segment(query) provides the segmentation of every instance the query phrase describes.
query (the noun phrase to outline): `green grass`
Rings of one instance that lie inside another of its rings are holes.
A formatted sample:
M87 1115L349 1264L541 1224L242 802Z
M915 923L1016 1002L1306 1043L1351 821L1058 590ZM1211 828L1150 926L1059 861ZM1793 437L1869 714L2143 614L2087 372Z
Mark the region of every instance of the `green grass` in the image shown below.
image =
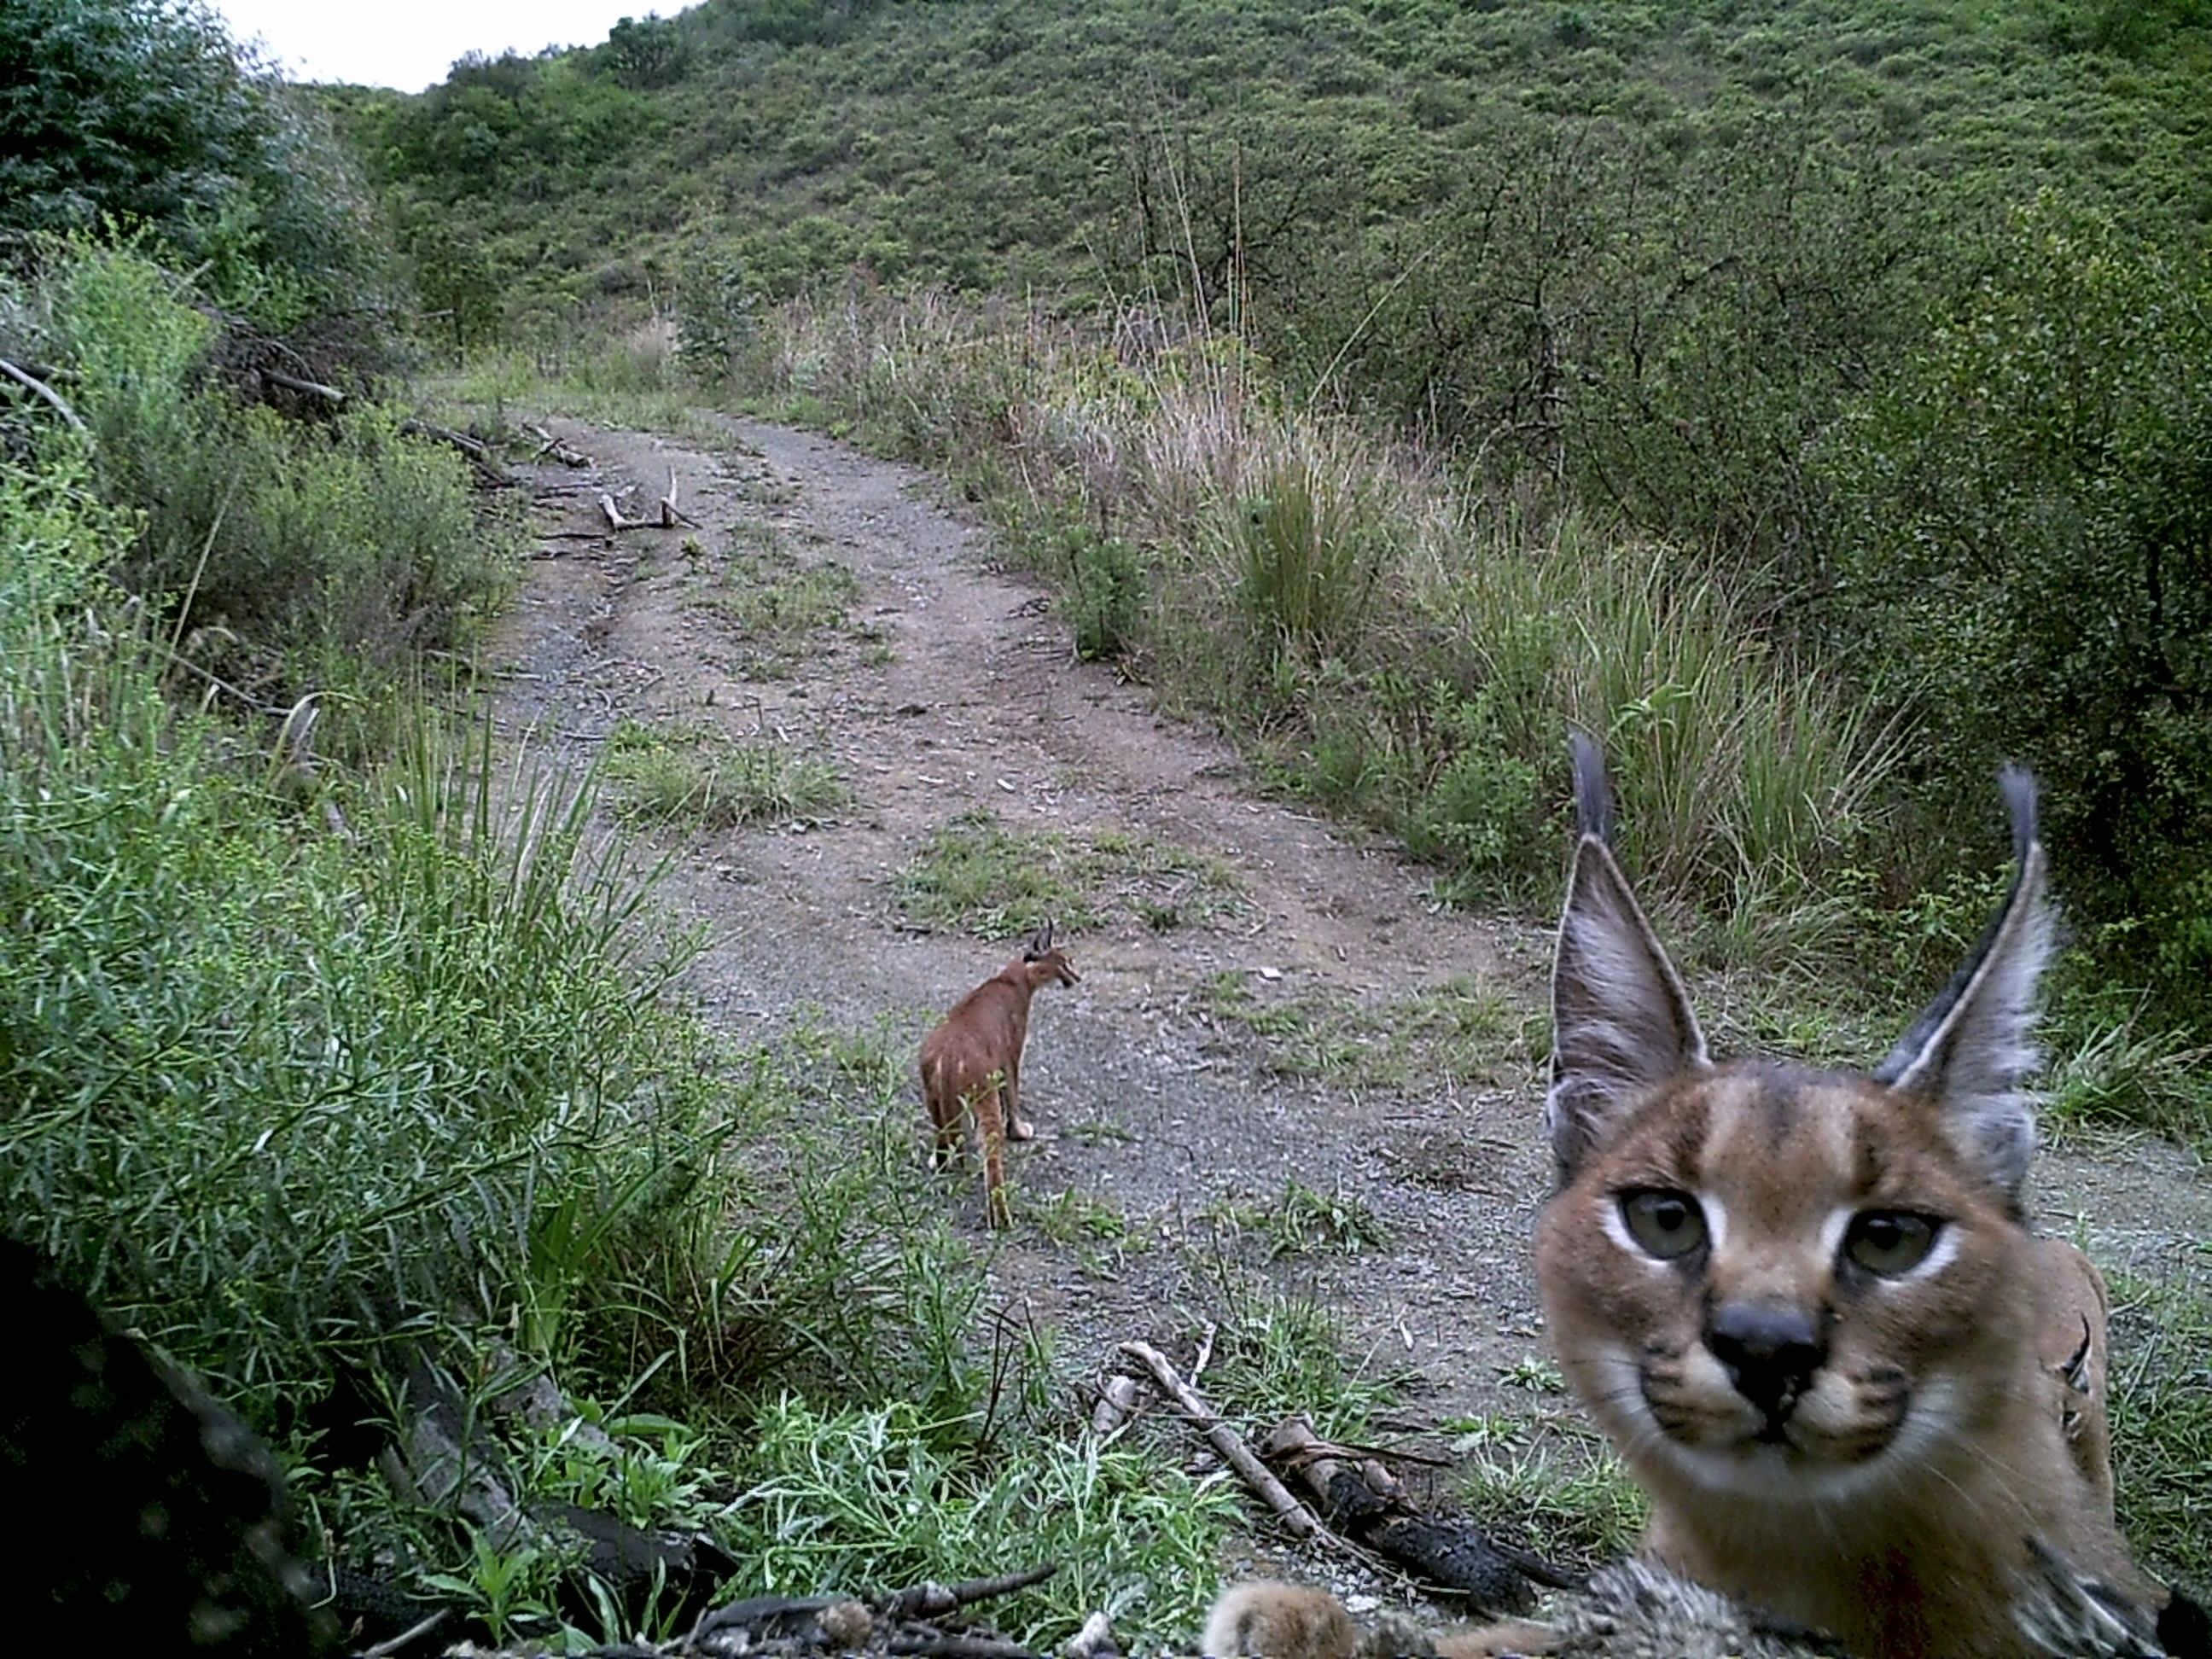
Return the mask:
M1024 1194L1018 1200L1017 1212L1055 1244L1100 1243L1122 1248L1131 1240L1131 1227L1126 1214L1116 1207L1070 1187L1048 1198Z
M1172 1646L1189 1641L1217 1585L1219 1546L1235 1516L1234 1502L1219 1476L1195 1481L1156 1456L1080 1435L1069 1441L1020 1439L986 1462L958 1450L974 1425L934 1419L903 1402L830 1413L788 1399L763 1413L744 1474L749 1484L716 1522L717 1540L745 1567L728 1588L734 1593L824 1594L986 1577L1053 1561L1060 1570L1043 1584L976 1609L1012 1638L1042 1650L1063 1643L1093 1610L1108 1609L1124 1644Z
M1635 1553L1647 1518L1649 1505L1624 1464L1595 1432L1569 1420L1531 1429L1527 1423L1510 1419L1484 1423L1461 1447L1468 1455L1459 1488L1463 1503L1486 1525L1553 1560L1594 1568Z
M1524 1075L1531 1066L1518 1012L1503 992L1469 978L1455 977L1439 986L1358 1003L1302 996L1264 1000L1255 988L1255 975L1244 970L1222 970L1202 981L1193 1003L1215 1020L1248 1031L1262 1041L1266 1068L1275 1074L1373 1087L1412 1090L1455 1084L1495 1083Z
M229 730L163 701L161 653L102 572L131 522L94 500L76 463L0 479L0 898L11 923L0 939L0 1210L118 1321L159 1343L277 1443L317 1548L459 1600L501 1637L566 1644L673 1635L687 1616L670 1596L623 1605L551 1539L501 1546L332 1454L313 1425L341 1374L368 1390L388 1425L408 1420L402 1379L424 1361L451 1376L486 1449L524 1503L580 1502L649 1526L715 1530L768 1588L881 1587L997 1571L1015 1534L1067 1564L1054 1584L1004 1610L1022 1633L1056 1639L1103 1603L1131 1633L1180 1640L1210 1590L1228 1496L1138 1446L1109 1449L1064 1432L1049 1348L996 1311L984 1261L912 1206L919 1141L907 1074L912 1020L846 1031L812 1018L775 1046L722 1046L659 997L689 949L649 923L641 878L592 831L590 791L495 756L488 734L416 709L414 741L388 765L324 786L313 814L261 787L270 768ZM526 1430L489 1402L544 1373L611 1437L603 1446L575 1423ZM1103 1207L1066 1205L1063 1218L1096 1237L1115 1231Z
M556 414L594 424L657 433L709 448L728 447L730 432L710 414L711 396L672 360L635 351L602 329L570 325L548 330L546 351L532 354L508 349L472 349L458 366L426 374L417 381L417 395L436 420L475 430L514 457L528 456L543 441L525 431L525 425Z
M2050 1055L2039 1121L2054 1138L2087 1142L2148 1132L2176 1140L2203 1157L2212 1156L2212 1051L2186 1029L2159 1029L2148 1023L2140 1007L2116 1006L2109 996L2091 996L2061 1001L2045 1043Z
M237 349L194 305L191 287L159 266L146 246L58 246L35 292L20 301L40 356L59 366L91 433L91 477L104 499L138 515L112 550L121 580L155 611L178 694L204 699L234 721L276 720L307 699L312 723L298 726L305 761L360 764L403 742L419 684L451 681L519 574L520 518L496 498L478 498L459 456L403 431L397 409L366 399L349 402L328 423L294 422L230 396L214 371L215 361Z
M2112 1335L2112 1417L2118 1518L2131 1543L2156 1570L2173 1574L2201 1598L2212 1586L2212 1546L2202 1521L2203 1497L2212 1480L2212 1255L2201 1242L2189 1249L2169 1279L2152 1280L2125 1273L2111 1275L2115 1304Z
M708 727L669 723L648 724L624 717L608 737L602 766L617 814L631 823L717 830L749 826L815 826L825 821L850 799L834 762L775 742L734 740Z
M1240 880L1226 860L1188 852L1146 836L1114 830L1094 830L1087 834L1012 830L988 808L960 814L939 829L898 876L897 899L908 921L927 928L963 931L994 939L1027 933L1051 922L1072 933L1098 927L1118 910L1158 927L1164 907L1170 907L1177 925L1200 925L1241 908Z
M1269 1260L1321 1254L1352 1255L1389 1247L1389 1230L1363 1200L1340 1185L1325 1194L1290 1178L1273 1199L1249 1204L1224 1199L1209 1206L1200 1217L1219 1229L1255 1237L1265 1244Z
M1216 1333L1213 1361L1199 1386L1218 1411L1237 1420L1249 1436L1261 1433L1291 1414L1304 1413L1322 1437L1358 1443L1370 1439L1373 1419L1401 1396L1398 1379L1346 1357L1349 1340L1337 1314L1310 1296L1281 1293L1261 1286L1232 1281L1224 1286L1224 1309Z
M714 615L729 637L743 647L734 665L752 678L788 678L804 664L819 659L830 637L849 631L849 609L859 595L859 582L848 568L831 561L804 562L790 551L773 528L739 526L718 569L696 583L686 603Z

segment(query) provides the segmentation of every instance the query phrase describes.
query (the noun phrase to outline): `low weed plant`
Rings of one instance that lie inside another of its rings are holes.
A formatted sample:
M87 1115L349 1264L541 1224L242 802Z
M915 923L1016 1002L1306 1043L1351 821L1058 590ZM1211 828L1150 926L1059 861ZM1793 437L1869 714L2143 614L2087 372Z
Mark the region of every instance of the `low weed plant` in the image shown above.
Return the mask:
M1055 1561L1060 1571L1040 1585L988 1605L985 1613L1012 1638L1039 1650L1064 1639L1092 1610L1107 1610L1121 1638L1146 1648L1189 1641L1219 1577L1218 1552L1237 1512L1222 1475L1192 1480L1173 1464L1129 1446L1109 1445L1091 1436L1010 1443L986 1462L960 1451L970 1425L935 1420L907 1402L828 1413L793 1397L764 1412L749 1469L752 1482L718 1521L717 1539L746 1569L759 1593L860 1592L933 1581L946 1583ZM1010 1561L1007 1548L1018 1539L1030 1555Z
M637 823L724 830L746 825L781 826L818 824L845 804L849 795L833 760L770 740L735 740L706 726L644 723L625 718L617 724L606 743L602 770L617 816Z
M908 919L921 927L969 931L986 939L1013 938L1052 923L1071 933L1097 926L1116 911L1128 911L1157 930L1206 921L1237 909L1239 881L1231 866L1130 832L1103 828L1083 836L1060 830L1026 831L1011 828L988 808L957 814L939 829L898 877L898 900Z

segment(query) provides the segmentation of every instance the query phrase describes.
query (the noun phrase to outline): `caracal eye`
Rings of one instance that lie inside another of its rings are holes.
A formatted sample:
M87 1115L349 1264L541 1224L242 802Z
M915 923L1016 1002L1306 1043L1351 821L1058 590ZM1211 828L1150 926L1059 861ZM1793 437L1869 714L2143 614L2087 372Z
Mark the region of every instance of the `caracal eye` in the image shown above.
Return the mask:
M1620 1206L1624 1224L1635 1241L1654 1258L1668 1261L1682 1258L1702 1248L1707 1242L1706 1221L1698 1200L1689 1194L1672 1189L1636 1189L1620 1194Z
M1937 1218L1905 1211L1864 1211L1854 1218L1845 1236L1843 1249L1852 1263L1879 1276L1893 1277L1911 1271L1926 1259L1943 1224Z

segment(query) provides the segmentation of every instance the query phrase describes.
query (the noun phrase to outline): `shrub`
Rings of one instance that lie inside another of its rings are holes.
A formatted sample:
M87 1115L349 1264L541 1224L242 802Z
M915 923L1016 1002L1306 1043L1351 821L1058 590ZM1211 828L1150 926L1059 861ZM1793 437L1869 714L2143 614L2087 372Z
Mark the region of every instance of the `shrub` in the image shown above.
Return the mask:
M330 139L288 90L251 63L207 8L151 0L14 0L0 15L0 228L84 233L109 222L149 228L198 264L222 301L282 329L308 313L356 302L377 264L363 214Z
M1987 779L2008 758L2029 763L2046 783L2046 822L2061 883L2080 910L2105 923L2142 923L2104 936L2134 972L2155 975L2176 1006L2207 1007L2193 953L2212 830L2212 270L2200 256L2174 258L2047 199L2021 216L2002 265L1950 317L1914 368L1859 404L1825 457L1845 527L1831 627L1881 696L1914 715L1923 795L1937 821L1979 825Z
M158 605L189 678L226 693L232 705L283 708L316 691L331 715L319 735L326 748L376 738L381 692L437 653L464 650L514 572L513 528L478 509L460 458L426 441L405 435L395 414L375 405L353 410L327 426L289 423L265 408L240 406L204 377L212 325L179 295L177 282L137 249L76 246L58 258L41 288L53 348L76 374L73 392L91 429L99 480L106 496L139 514L139 531L118 566L126 584Z
M0 1178L11 1230L40 1243L94 1299L207 1373L258 1414L330 1375L331 1351L361 1352L471 1304L486 1315L517 1309L544 1352L561 1343L555 1309L589 1292L599 1268L573 1257L550 1273L543 1224L567 1203L600 1212L681 1188L715 1157L701 1093L669 1060L672 1030L617 962L637 900L617 866L585 857L579 802L530 796L508 822L488 788L429 758L350 804L350 836L295 839L246 781L223 769L202 723L164 708L150 651L96 568L116 525L65 472L0 489L0 537L11 550L0 617L0 702L12 726L0 767L0 898L10 920L0 951ZM668 970L646 958L642 983Z

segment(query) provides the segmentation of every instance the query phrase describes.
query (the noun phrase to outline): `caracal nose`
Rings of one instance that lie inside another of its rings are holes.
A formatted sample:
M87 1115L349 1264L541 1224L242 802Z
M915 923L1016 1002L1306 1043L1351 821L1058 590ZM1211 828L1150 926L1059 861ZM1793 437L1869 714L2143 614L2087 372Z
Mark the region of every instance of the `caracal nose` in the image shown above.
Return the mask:
M1786 1419L1826 1357L1826 1348L1816 1314L1801 1307L1768 1303L1735 1303L1721 1304L1709 1315L1705 1336L1706 1346L1728 1370L1737 1390L1776 1425Z

